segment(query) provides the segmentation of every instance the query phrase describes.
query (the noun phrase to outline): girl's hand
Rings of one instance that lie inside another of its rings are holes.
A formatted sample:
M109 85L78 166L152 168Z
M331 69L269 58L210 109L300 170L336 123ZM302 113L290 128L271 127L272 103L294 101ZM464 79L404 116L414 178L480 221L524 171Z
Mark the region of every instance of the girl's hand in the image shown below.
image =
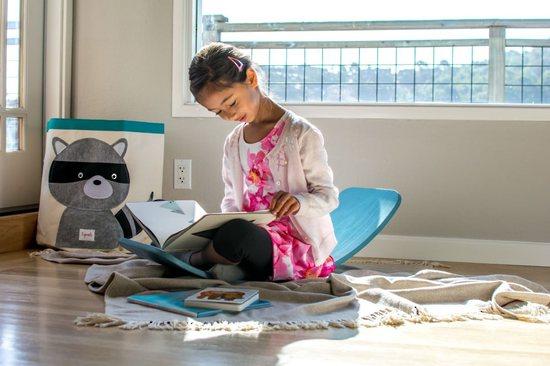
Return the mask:
M277 219L284 216L293 214L297 213L300 209L300 204L297 198L288 193L289 192L279 191L274 195L272 199L269 207L269 211L277 217Z

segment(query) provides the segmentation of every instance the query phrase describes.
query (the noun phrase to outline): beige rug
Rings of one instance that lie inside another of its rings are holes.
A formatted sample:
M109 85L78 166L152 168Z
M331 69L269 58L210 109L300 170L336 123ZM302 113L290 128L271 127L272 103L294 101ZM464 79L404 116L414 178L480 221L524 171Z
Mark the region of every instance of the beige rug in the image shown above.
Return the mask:
M507 275L462 276L434 269L426 269L413 274L400 273L388 274L363 269L351 270L322 279L303 280L283 283L255 282L239 283L239 287L259 288L261 298L272 302L274 307L196 319L128 303L125 298L132 294L153 290L177 290L199 288L216 285L228 287L232 284L219 280L208 280L193 278L162 278L163 267L145 260L129 260L116 265L92 265L87 272L85 280L91 291L105 294L105 313L93 313L77 318L74 323L80 326L112 327L117 326L123 329L207 330L226 330L230 331L292 329L323 329L331 327L348 327L390 325L400 325L405 323L438 322L511 318L521 321L550 323L550 293L542 286L517 276Z
M43 259L51 262L67 264L117 264L128 260L137 258L137 256L122 249L118 250L101 251L89 249L73 250L67 250L47 248L47 249L34 251L30 253L30 257L40 257Z

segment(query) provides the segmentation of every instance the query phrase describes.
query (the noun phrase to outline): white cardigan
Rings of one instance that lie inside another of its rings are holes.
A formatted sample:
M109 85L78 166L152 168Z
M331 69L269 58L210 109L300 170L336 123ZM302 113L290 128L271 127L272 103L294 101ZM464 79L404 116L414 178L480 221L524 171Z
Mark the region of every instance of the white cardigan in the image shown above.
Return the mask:
M300 209L298 213L290 216L291 221L303 240L312 246L312 252L316 265L322 265L337 244L332 223L329 213L338 206L338 190L333 183L333 173L328 164L326 151L324 147L324 140L320 130L306 120L287 110L283 117L288 120L276 145L266 156L275 183L279 189L288 192L296 197L300 203ZM245 123L241 123L228 135L225 141L222 169L222 178L225 185L225 194L221 204L221 212L234 212L243 210L244 177L239 159L239 137Z

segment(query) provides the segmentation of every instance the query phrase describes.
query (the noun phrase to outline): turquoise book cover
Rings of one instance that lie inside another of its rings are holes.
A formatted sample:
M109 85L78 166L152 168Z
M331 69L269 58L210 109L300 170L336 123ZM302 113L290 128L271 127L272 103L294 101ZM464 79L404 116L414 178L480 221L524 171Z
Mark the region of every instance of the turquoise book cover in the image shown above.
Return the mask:
M144 294L138 294L132 295L127 298L127 301L134 303L188 316L198 318L216 315L224 311L223 310L217 309L210 309L185 306L184 302L186 298L194 294L200 290L186 290L188 291L163 292ZM249 310L263 308L272 306L270 302L266 300L258 300L243 310Z

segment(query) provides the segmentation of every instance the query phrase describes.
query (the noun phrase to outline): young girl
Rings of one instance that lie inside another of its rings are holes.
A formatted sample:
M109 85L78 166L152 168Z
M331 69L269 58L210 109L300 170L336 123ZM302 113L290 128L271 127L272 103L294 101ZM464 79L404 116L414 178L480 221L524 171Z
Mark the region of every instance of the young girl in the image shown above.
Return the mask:
M277 218L267 225L259 226L244 220L233 220L220 227L209 246L201 252L189 253L185 259L194 265L205 268L217 263L239 265L251 280L287 280L328 276L336 267L330 254L337 243L329 214L338 204L338 191L333 182L333 173L327 162L327 156L321 132L309 122L277 104L260 89L257 66L237 48L223 43L211 43L196 54L189 69L190 89L198 103L225 120L240 122L226 138L223 157L222 177L225 185L225 195L221 204L221 212L270 210Z

